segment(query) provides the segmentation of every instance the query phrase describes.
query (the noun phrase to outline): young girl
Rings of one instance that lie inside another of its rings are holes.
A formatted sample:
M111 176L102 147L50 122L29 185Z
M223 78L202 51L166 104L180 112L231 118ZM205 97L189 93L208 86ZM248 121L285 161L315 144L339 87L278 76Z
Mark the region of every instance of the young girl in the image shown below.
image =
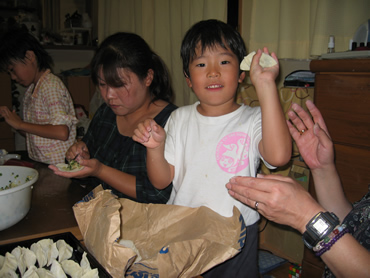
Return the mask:
M279 99L275 82L279 69L278 65L264 69L258 64L263 51L258 51L252 62L250 77L256 89L261 107L240 106L235 101L238 85L245 78L245 72L240 71L240 64L246 54L245 45L239 33L225 23L215 20L208 20L197 23L187 32L182 43L181 51L184 73L188 86L192 88L199 101L192 105L181 107L172 113L166 127L166 132L151 119L145 121L139 125L133 138L147 147L147 164L149 177L156 188L164 188L173 179L173 190L168 203L192 207L206 206L226 217L232 216L234 205L239 209L247 226L247 235L245 244L240 253L230 260L210 270L204 277L258 277L257 251L258 237L258 223L259 215L257 211L234 199L229 195L225 186L231 177L238 175L247 176L255 176L261 158L269 167L285 165L291 157L291 140ZM276 55L271 56L277 61Z
M2 36L0 47L0 69L7 72L14 81L27 88L23 102L23 120L17 115L15 111L10 111L8 107L0 106L0 115L5 118L6 122L16 130L26 134L27 149L30 158L34 160L49 164L63 163L65 160L65 151L75 142L76 136L76 125L77 121L73 104L71 97L67 89L61 80L51 72L52 59L35 37L29 33L24 31L12 31Z

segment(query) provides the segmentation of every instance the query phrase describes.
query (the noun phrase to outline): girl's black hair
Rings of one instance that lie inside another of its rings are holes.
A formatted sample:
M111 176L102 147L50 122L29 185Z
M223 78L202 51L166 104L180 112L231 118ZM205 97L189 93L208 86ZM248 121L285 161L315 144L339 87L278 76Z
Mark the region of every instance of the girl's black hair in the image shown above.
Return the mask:
M99 72L102 71L105 81L109 86L118 87L124 85L118 73L117 69L127 69L135 73L141 81L147 76L149 68L154 71L154 77L149 89L153 97L152 102L159 99L171 102L173 96L173 92L169 73L167 68L162 59L155 53L151 49L144 39L133 33L119 32L108 37L101 43L94 56L91 63L91 76L94 83L98 86L99 80Z
M186 33L181 46L181 56L183 63L183 69L185 76L190 77L189 70L189 63L195 58L196 50L200 42L202 52L208 48L212 48L218 45L226 49L229 49L237 56L240 64L246 54L246 46L240 34L231 26L221 21L213 19L201 21L193 25Z
M13 30L6 33L0 38L0 71L7 71L8 66L18 61L23 62L25 61L27 51L33 51L36 57L38 65L38 69L41 70L51 69L53 64L53 60L49 53L45 50L36 37L35 37L27 31L21 29L17 30Z

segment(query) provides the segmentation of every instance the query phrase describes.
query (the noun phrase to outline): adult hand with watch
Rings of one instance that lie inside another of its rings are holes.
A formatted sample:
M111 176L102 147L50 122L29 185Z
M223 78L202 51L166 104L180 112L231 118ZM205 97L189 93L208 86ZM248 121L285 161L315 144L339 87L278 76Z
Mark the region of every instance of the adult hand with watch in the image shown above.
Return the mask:
M336 277L370 277L370 254L369 250L370 244L369 214L365 212L370 209L370 200L369 193L357 204L353 207L351 203L346 199L334 162L334 151L332 142L323 118L319 110L311 101L307 101L306 105L309 110L310 114L297 104L292 104L292 110L288 112L290 119L287 123L291 134L296 143L302 157L311 171L317 196L318 202L297 182L293 178L276 175L259 175L255 178L249 177L233 177L226 186L230 195L253 208L255 208L268 219L274 222L290 226L302 233L306 246L315 251L316 255L320 256L327 266L324 277L332 277L333 273ZM361 216L361 222L353 222L352 215ZM360 244L358 240L362 242L364 246Z

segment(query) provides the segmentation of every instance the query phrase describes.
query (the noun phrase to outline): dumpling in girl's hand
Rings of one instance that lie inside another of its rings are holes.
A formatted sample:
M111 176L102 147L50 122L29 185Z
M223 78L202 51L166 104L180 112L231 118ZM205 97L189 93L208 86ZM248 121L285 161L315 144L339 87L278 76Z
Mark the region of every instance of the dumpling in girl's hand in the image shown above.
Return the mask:
M67 260L71 258L72 257L73 249L73 248L62 239L61 239L57 241L56 244L59 254L58 261L61 262L65 260Z
M60 264L57 260L54 260L52 263L50 270L55 277L56 278L67 278L67 277L62 268Z
M81 277L83 274L83 270L80 266L79 264L72 260L65 260L61 262L61 265L65 273L73 278L81 278Z

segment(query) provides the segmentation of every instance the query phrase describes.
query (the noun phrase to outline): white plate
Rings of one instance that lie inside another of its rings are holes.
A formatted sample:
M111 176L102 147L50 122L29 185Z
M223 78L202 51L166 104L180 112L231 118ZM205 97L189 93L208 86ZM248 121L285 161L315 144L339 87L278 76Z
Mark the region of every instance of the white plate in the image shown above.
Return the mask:
M68 168L68 164L62 163L57 164L56 166L60 171L65 172L76 172L81 170L85 167L83 166L81 166L75 169L69 170Z

